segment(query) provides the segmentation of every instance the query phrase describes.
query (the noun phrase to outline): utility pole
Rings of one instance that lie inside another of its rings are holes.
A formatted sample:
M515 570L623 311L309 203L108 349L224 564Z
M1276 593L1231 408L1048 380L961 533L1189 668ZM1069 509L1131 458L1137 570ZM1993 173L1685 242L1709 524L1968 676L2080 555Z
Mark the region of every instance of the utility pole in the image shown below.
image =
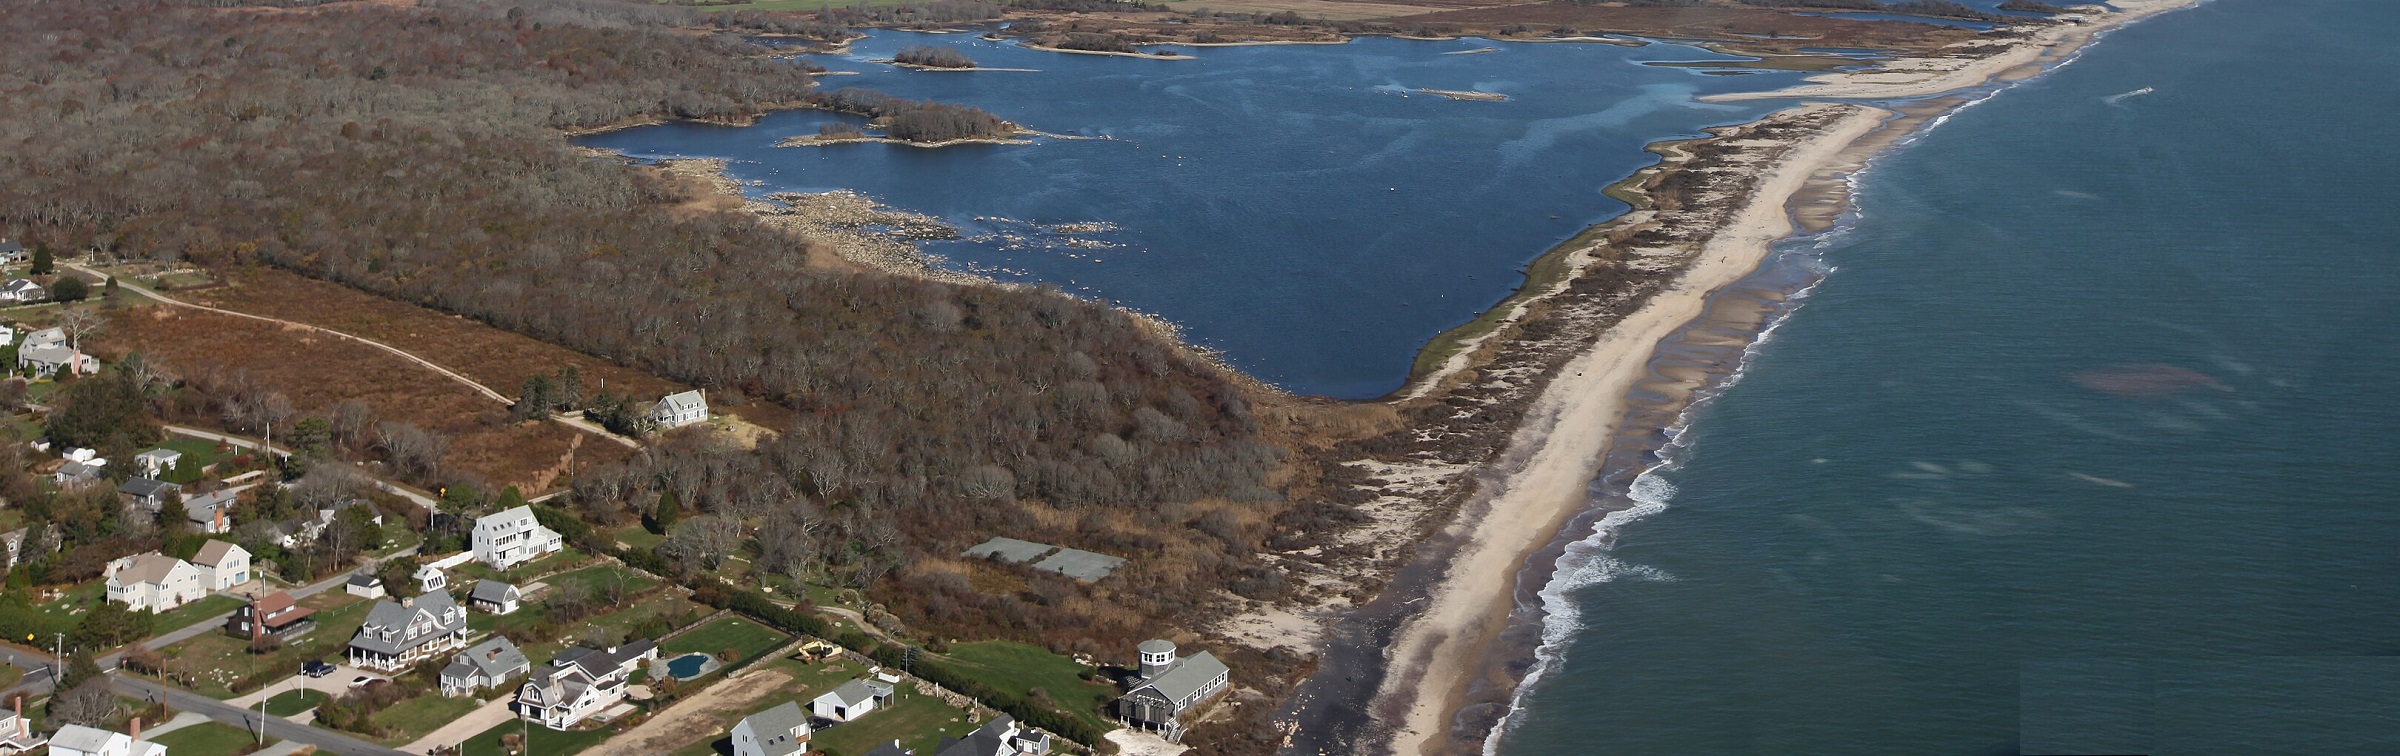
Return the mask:
M54 633L54 651L52 677L55 692L64 692L56 690L63 677L63 633Z

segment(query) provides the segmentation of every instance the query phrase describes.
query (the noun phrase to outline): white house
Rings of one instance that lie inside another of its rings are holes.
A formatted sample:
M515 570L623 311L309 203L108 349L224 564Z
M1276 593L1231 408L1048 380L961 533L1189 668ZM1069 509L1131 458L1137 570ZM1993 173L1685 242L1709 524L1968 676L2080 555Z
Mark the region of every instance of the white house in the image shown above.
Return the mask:
M63 328L53 327L29 332L25 337L22 347L31 347L47 345L63 346L68 343L68 339Z
M199 570L189 563L153 551L112 561L107 568L107 600L123 604L134 610L165 611L199 599L206 595Z
M48 299L48 293L41 285L28 279L16 278L0 286L0 301L15 303L24 303L39 302Z
M47 744L48 738L30 727L30 723L22 714L22 698L18 698L15 709L7 713L6 717L0 717L0 754L13 754L26 752Z
M203 587L210 592L227 590L251 579L251 554L241 547L231 543L212 539L206 542L196 555L192 563L199 571Z
M652 408L648 416L660 429L667 429L706 421L710 416L703 391L696 389L665 396Z
M362 569L352 574L346 582L345 591L351 595L369 598L380 598L386 595L382 581L377 577Z
M812 732L809 714L795 702L787 701L777 706L751 715L739 721L731 730L732 756L792 756L806 753Z
M144 477L159 478L173 470L183 457L181 452L169 449L157 448L142 452L134 457L134 464L141 470Z
M847 682L833 690L814 699L810 705L815 716L839 722L849 722L874 711L888 701L893 694L893 686L889 683L863 678Z
M438 675L442 695L449 697L467 696L485 688L498 689L508 681L530 671L530 662L509 638L497 636L459 653Z
M472 531L472 551L476 560L498 569L508 569L518 564L563 549L563 541L559 533L541 525L529 506L521 506L478 518Z
M587 718L619 703L625 698L627 681L640 661L657 658L657 646L644 639L613 649L570 648L560 652L550 665L534 672L531 678L521 686L512 706L519 716L558 730L569 729Z
M380 601L370 610L368 617L350 642L347 651L351 664L386 672L395 672L417 663L463 647L468 628L466 614L447 593L433 592L400 602Z
M166 756L167 750L165 746L139 738L139 719L133 723L134 734L130 735L71 724L63 726L51 738L49 746L51 756Z

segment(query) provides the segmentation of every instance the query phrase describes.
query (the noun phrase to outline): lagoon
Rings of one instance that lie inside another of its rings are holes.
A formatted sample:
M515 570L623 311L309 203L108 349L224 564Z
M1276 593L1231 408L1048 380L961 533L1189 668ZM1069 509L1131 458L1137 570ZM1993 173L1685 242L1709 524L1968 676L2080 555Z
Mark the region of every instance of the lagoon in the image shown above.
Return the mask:
M1044 133L1108 138L925 149L884 143L775 148L777 141L855 117L816 111L777 112L746 128L673 123L587 136L577 143L643 158L722 157L750 192L857 190L899 209L937 216L961 228L966 239L925 244L947 266L1013 282L1039 282L1164 318L1244 371L1295 392L1346 398L1378 397L1401 386L1426 339L1475 317L1522 283L1522 266L1563 239L1627 209L1601 190L1656 159L1642 148L1656 140L1700 136L1706 127L1752 121L1777 103L1700 104L1698 95L1790 85L1800 75L1651 66L1645 62L1736 59L1689 46L1362 39L1347 44L1180 48L1197 59L1176 61L1044 52L970 36L877 31L841 55L812 58L836 72L819 83L977 106ZM955 45L983 66L1036 71L923 72L872 62L913 44ZM1472 90L1508 95L1504 102L1454 100L1417 89ZM1060 233L1064 224L1095 224L1102 232Z

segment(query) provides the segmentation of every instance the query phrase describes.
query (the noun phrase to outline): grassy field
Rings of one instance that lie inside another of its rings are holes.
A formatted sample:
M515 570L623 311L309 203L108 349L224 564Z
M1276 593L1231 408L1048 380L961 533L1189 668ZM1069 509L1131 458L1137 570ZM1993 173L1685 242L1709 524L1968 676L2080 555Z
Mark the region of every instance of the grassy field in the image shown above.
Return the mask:
M320 691L305 688L271 696L266 703L266 710L271 716L289 717L311 709L330 699L328 695Z
M1115 727L1100 713L1117 692L1112 685L1081 680L1079 675L1088 668L1070 659L1030 645L1006 641L985 642L954 644L946 658L954 670L999 690L1021 692L1038 688L1068 713L1089 722L1104 731Z
M158 615L154 619L153 634L163 633L183 628L209 619L214 616L231 612L243 604L240 600L220 595L212 595Z
M467 739L461 749L461 756L504 756L500 743L502 736L523 732L529 737L524 752L544 756L564 756L577 753L607 740L613 733L607 729L560 732L537 724L523 723L519 720L505 722Z
M218 452L218 442L210 440L170 435L165 442L161 443L158 447L180 452L184 457L178 463L194 471L235 455L231 451L222 453ZM170 475L170 482L190 482L173 480Z
M262 655L249 654L247 642L218 633L205 633L164 649L164 653L187 662L199 674L191 690L215 698L228 698L235 695L227 686L234 680L258 670L282 670L296 673L301 663L312 658L338 659L348 640L363 622L372 602L344 593L330 592L302 599L301 604L318 610L314 617L317 627L274 652Z
M669 658L686 653L698 652L721 657L723 650L732 649L738 653L736 660L753 659L772 650L778 645L788 640L789 636L745 618L728 616L716 620L678 636L661 645L661 658Z
M64 590L58 599L38 606L37 611L55 618L72 621L80 619L81 615L104 600L106 586L104 580L94 580Z
M169 753L184 754L233 754L256 742L256 737L251 733L229 725L213 722L207 722L182 728L146 739L167 747Z
M948 706L937 698L921 695L903 685L886 706L863 716L858 720L817 731L812 737L812 745L824 752L858 756L896 738L919 754L933 754L942 737L957 737L973 730L976 725L966 722L966 711Z
M387 729L393 734L379 740L387 745L403 745L414 741L477 708L481 703L472 697L453 698L442 696L434 691L393 706L370 717L371 722Z
M939 738L945 735L955 737L973 728L964 722L964 712L941 704L939 700L903 693L906 697L922 700L910 703L907 707L877 712L837 728L850 731L839 743L865 743L865 747L854 750L836 747L838 752L847 756L859 756L874 746L898 738L921 754L931 754ZM866 673L866 667L846 662L806 663L784 657L767 663L768 668L791 676L791 680L767 697L750 702L748 707L721 717L716 733L727 731L742 717L790 701L806 702ZM673 752L673 756L703 756L730 754L730 743L723 737L712 735L709 739L685 745ZM819 730L818 739L832 730ZM939 726L921 732L916 728ZM821 748L825 745L819 739L815 744Z

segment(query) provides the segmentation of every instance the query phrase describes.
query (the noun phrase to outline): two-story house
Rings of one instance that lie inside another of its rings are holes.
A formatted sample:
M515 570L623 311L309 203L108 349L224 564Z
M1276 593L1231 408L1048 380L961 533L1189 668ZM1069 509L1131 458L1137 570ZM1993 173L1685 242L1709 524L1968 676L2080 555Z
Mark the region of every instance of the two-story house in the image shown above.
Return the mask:
M506 569L546 554L558 552L563 548L563 540L559 533L541 525L529 506L521 506L478 518L472 530L472 550L476 560L498 569Z
M446 592L432 592L399 602L381 600L371 609L367 618L348 646L348 658L353 665L386 672L394 672L463 647L467 632L467 614Z
M530 679L522 685L512 706L519 716L558 730L566 730L622 701L626 694L625 687L638 663L657 657L657 647L652 641L642 640L611 649L570 648L560 652L551 665L535 671Z
M708 421L709 413L704 394L700 389L664 396L650 411L648 417L659 429L663 430Z
M118 733L80 725L67 724L50 737L49 750L50 756L167 756L166 746L140 738L140 722L137 717L132 723L132 734Z
M812 731L809 713L796 702L787 701L779 705L751 715L739 721L731 730L730 738L733 756L794 756L807 753Z
M107 600L125 605L132 610L165 611L202 598L206 594L199 570L189 563L154 551L113 560L107 567Z
M191 562L199 571L204 589L211 592L228 590L234 586L249 582L251 578L251 554L238 545L218 540L206 541Z

